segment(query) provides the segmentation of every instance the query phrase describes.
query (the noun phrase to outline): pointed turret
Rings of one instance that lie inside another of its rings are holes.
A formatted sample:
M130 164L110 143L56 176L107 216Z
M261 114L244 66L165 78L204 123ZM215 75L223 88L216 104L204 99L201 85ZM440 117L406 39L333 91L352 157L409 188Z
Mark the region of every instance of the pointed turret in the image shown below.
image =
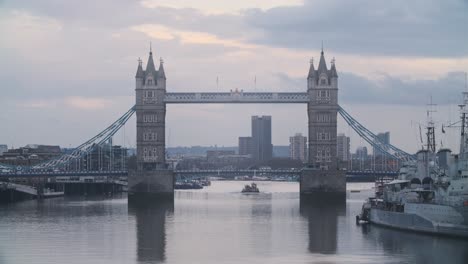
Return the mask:
M323 49L322 48L321 55L318 68L318 72L319 74L323 73L327 73L328 70L327 69L326 62L325 61Z
M153 75L154 79L157 76L154 64L152 53L151 49L149 55L149 56L146 68L146 74L150 74Z
M333 57L333 60L331 62L331 67L330 71L331 77L338 77L335 65L335 60Z
M308 75L308 79L312 79L315 78L316 74L315 67L314 69L313 57L310 61L310 66Z
M142 62L140 58L138 60L138 66L136 74L136 76L134 77L139 78L144 78L144 72L142 66Z
M164 63L162 58L160 58L160 64L158 72L158 78L162 79L166 79L165 73L163 65Z

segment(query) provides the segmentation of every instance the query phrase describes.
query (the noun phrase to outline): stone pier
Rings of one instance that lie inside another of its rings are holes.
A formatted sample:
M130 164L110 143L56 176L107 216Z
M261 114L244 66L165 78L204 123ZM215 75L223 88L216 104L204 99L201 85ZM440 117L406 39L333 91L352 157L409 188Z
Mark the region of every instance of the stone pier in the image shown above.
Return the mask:
M345 171L341 170L323 170L307 168L304 168L301 175L300 180L300 194L306 194L333 193L338 195L342 195L346 193L346 184Z
M128 182L128 192L129 198L140 196L145 196L149 197L153 196L157 197L157 196L169 198L173 197L174 191L174 181L175 179L173 170L161 169L150 171L130 171Z

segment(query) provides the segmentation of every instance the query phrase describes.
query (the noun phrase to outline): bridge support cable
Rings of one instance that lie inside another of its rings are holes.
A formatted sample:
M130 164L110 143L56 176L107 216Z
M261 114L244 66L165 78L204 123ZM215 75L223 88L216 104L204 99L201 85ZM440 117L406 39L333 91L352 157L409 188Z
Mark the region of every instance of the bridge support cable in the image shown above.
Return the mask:
M29 169L35 170L55 168L65 166L74 160L81 158L87 154L91 153L95 149L100 146L111 138L130 118L134 114L135 110L133 106L131 109L126 112L126 113L105 129L95 136L77 147L69 154L63 155L51 160L43 162L39 164L29 167Z
M404 151L390 144L387 144L383 142L373 133L361 124L348 113L339 105L339 113L348 124L357 134L372 146L376 148L394 158L401 161L413 161L415 158L415 156Z

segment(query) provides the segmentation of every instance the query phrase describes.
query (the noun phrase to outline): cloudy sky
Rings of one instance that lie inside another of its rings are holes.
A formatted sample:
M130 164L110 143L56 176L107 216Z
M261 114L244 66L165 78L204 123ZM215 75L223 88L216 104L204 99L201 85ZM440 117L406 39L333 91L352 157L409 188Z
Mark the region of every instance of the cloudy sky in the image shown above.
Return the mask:
M305 91L309 59L318 58L323 40L327 63L335 56L340 84L340 104L358 120L374 132L391 131L391 142L408 151L415 151L419 146L419 123L425 123L427 105L431 96L437 105L434 116L439 124L455 120L468 66L468 0L367 1L248 0L227 1L211 0L93 0L72 1L50 0L0 0L0 143L17 147L30 143L59 144L63 146L75 146L93 136L131 107L134 100L134 78L138 56L146 62L151 41L155 57L164 57L168 91L226 91L237 88L246 91ZM296 132L307 133L307 117L304 105L169 105L167 117L168 145L237 145L237 137L250 135L250 115L273 115L273 144L288 145L288 137ZM134 146L134 119L118 137ZM351 135L353 148L364 143L340 120L339 131ZM456 146L456 130L438 138L446 146ZM215 83L219 75L219 88Z

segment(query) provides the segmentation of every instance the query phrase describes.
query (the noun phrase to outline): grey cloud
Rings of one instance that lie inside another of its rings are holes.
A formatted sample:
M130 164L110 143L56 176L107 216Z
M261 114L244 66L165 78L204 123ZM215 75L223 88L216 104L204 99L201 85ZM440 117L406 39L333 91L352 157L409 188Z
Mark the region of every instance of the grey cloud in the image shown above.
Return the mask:
M21 49L17 50L6 48L0 42L0 56L3 60L0 64L1 99L16 98L28 99L39 98L60 98L66 96L102 97L111 94L115 96L124 96L133 95L134 83L134 76L137 65L137 58L141 57L146 64L148 53L149 39L145 34L128 30L119 31L123 36L119 38L111 38L111 31L101 28L94 28L83 31L76 25L71 25L56 34L58 42L50 46L43 47L40 51L34 48L35 44L31 43L31 49L25 50ZM170 80L171 90L187 89L184 78L174 78L174 75L185 73L185 78L192 78L192 89L205 85L204 80L209 78L198 78L203 65L196 65L201 60L222 55L237 48L215 45L191 45L189 50L177 40L153 42L153 50L156 60L160 55L167 59L165 64L167 75ZM37 59L36 52L41 52L41 59ZM197 66L196 71L192 68Z
M45 1L17 0L6 0L3 8L26 10L36 15L50 17L58 20L62 22L67 26L75 26L79 25L84 27L88 26L94 28L119 29L141 24L156 24L165 25L176 29L207 32L214 34L221 37L231 37L240 36L248 31L243 20L239 16L228 14L207 15L198 10L190 8L184 8L180 9L165 7L151 8L147 8L141 5L140 1L130 0L103 0L97 1L93 0L71 1L43 0Z
M66 27L79 25L84 27L118 29L140 24L159 24L182 30L207 32L225 38L242 38L252 43L298 49L318 49L322 39L325 43L326 49L344 53L350 53L395 56L455 57L468 55L468 0L449 0L445 1L429 0L406 1L402 0L389 1L379 0L375 1L367 0L343 1L333 0L327 1L305 0L304 6L289 6L273 8L265 11L258 9L245 9L241 15L220 14L216 15L207 15L195 9L178 9L161 7L152 9L143 7L138 1L123 0L81 1L65 1L47 0L43 1L9 0L4 2L3 8L22 9L27 10L37 15L44 15L62 21Z
M444 76L435 80L406 80L393 76L385 75L377 81L370 80L360 76L349 73L342 73L340 79L340 100L345 103L364 103L416 105L425 105L429 102L431 95L435 103L440 104L456 104L461 102L460 99L461 94L464 90L464 72L449 72Z
M337 52L397 56L405 55L416 56L451 57L468 56L468 0L455 0L441 1L431 0L407 1L403 0L389 1L372 1L368 0L346 1L335 0L323 2L306 0L304 6L274 8L266 11L256 10L250 10L245 13L247 23L252 27L263 30L264 33L251 40L257 43L284 47L305 49L318 48L321 40L325 41L326 48Z
M400 105L423 106L428 104L431 96L434 102L441 105L448 104L456 104L461 102L461 94L464 90L464 72L450 72L438 79L434 80L407 80L386 74L383 74L378 80L374 80L348 72L341 72L339 75L339 99L342 104L384 104L389 105L396 104ZM277 76L280 78L280 83L285 87L294 87L297 91L306 86L306 82L304 78L293 78L278 72Z

